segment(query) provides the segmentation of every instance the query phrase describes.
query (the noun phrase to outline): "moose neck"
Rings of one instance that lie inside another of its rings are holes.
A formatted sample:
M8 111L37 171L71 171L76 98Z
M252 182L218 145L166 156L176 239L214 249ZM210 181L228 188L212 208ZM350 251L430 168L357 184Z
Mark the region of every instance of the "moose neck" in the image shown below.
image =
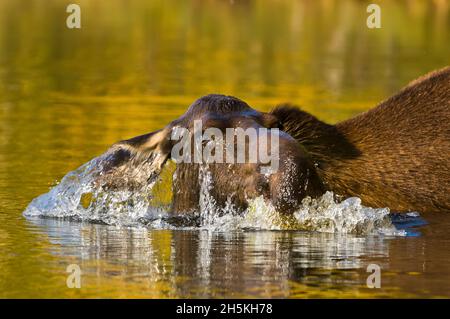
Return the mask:
M275 108L271 113L277 117L281 125L281 129L289 134L298 141L305 149L311 160L318 169L320 171L332 169L337 163L341 163L358 157L360 154L359 150L350 142L345 135L338 130L336 126L325 123L310 114L290 106L286 105Z
M360 160L364 156L357 146L356 147L352 137L352 132L348 130L343 130L338 126L328 124L323 122L311 115L294 107L288 106L281 106L271 111L278 119L282 130L286 132L296 139L304 149L326 189L343 196L356 196L361 186L354 178L353 170L361 171L367 168L357 169L361 166L364 166L364 161ZM370 178L371 173L367 171L367 177Z

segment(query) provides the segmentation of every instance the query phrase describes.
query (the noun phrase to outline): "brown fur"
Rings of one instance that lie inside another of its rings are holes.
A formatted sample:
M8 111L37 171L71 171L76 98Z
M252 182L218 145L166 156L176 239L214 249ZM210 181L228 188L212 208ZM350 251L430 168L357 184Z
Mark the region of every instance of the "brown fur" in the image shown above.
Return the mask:
M299 207L302 198L308 195L318 196L323 193L324 189L311 163L307 158L303 150L298 147L297 141L285 133L281 133L279 143L279 153L283 160L279 163L279 170L267 178L260 173L261 163L246 163L240 164L216 163L208 166L208 171L211 175L212 186L209 193L217 208L222 208L230 203L238 213L247 207L247 200L262 195L280 211L288 213ZM214 127L224 130L229 127L246 129L250 127L257 128L278 126L278 121L273 116L255 111L236 98L217 95L202 97L188 109L188 117L192 117L197 113L203 121L203 128ZM173 191L174 196L172 210L176 214L198 211L200 198L199 164L193 164L179 163L174 174ZM193 119L189 118L183 125L189 127ZM291 182L285 183L291 175L293 177ZM223 105L227 106L224 111ZM177 122L178 126L182 122Z
M317 165L317 171L326 188L346 197L359 196L365 205L376 207L388 207L393 211L450 212L450 68L445 68L420 78L412 82L398 93L374 108L353 118L334 125L325 124L308 114L288 106L282 106L273 110L272 114L278 117L285 131L296 138L306 149Z

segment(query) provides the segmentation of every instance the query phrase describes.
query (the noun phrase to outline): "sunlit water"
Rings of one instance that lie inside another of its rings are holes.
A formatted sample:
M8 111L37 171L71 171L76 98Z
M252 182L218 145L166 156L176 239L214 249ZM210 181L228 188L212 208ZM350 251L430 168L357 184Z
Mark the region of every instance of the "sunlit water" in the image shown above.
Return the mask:
M421 297L450 297L450 217L443 215L388 215L386 210L363 207L356 198L340 201L327 194L317 202L307 202L295 215L295 223L283 223L269 207L259 199L254 201L246 215L217 217L206 199L203 208L203 224L199 227L175 227L166 222L167 185L156 183L141 192L95 195L78 167L104 153L114 142L158 129L182 113L193 100L209 92L236 95L264 112L277 103L289 101L331 123L350 117L373 106L417 76L450 63L449 8L440 2L389 1L383 13L383 27L379 30L365 29L365 3L360 1L226 1L126 1L82 1L83 23L81 31L65 29L65 4L60 1L27 1L3 0L0 5L0 297ZM82 289L68 289L66 267L77 263L82 269ZM369 289L366 285L368 264L379 264L382 272L381 289Z

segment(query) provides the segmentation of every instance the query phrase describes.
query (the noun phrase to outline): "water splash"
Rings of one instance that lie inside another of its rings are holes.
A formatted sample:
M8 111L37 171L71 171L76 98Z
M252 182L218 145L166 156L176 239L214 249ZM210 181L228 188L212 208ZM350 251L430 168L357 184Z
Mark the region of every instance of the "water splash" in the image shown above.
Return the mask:
M136 164L131 161L105 174L105 168L113 159L114 154L107 152L66 175L57 186L32 201L24 212L24 216L35 216L73 219L83 221L104 223L111 225L143 227L160 229L175 228L188 228L197 227L213 231L228 231L244 229L273 230L300 230L333 233L348 233L361 235L378 234L393 236L404 236L408 234L404 227L395 228L388 208L376 209L363 206L360 199L355 197L339 201L331 191L317 199L305 198L301 206L294 214L287 216L279 213L261 196L249 201L249 207L244 213L240 213L233 207L231 194L225 207L218 207L209 192L214 186L209 170L206 166L200 168L199 182L201 186L200 211L188 219L195 219L195 223L190 220L188 225L171 223L167 207L155 204L155 195L153 189L159 174L151 164L151 160ZM421 217L409 215L409 219Z
M162 210L156 207L149 211L149 207L151 190L155 183L155 169L145 161L135 164L122 165L111 169L107 168L117 155L113 152L108 152L103 155L93 159L76 170L67 174L59 183L47 193L35 198L24 211L24 216L35 216L65 218L83 221L98 222L113 225L124 225L129 226L138 225L150 217L160 214Z

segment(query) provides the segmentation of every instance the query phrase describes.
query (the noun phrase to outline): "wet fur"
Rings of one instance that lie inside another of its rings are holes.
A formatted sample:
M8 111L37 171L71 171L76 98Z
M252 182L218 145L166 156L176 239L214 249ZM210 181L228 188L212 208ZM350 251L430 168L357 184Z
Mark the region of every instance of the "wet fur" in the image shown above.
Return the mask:
M240 164L218 163L210 164L207 170L211 178L211 187L207 194L213 199L216 207L220 209L231 205L236 213L247 209L248 199L262 196L281 212L290 213L298 207L305 196L317 196L323 193L324 189L311 163L307 158L303 150L298 145L297 141L282 131L279 141L280 162L278 171L267 177L260 173L261 163L246 163ZM210 95L197 100L186 113L189 120L184 122L184 116L175 125L191 126L192 118L203 119L203 128L212 127L224 130L229 127L246 129L252 127L256 129L265 127L270 128L279 125L278 120L271 115L255 111L242 101L235 98L218 95ZM199 185L204 177L200 172L200 166L196 164L178 163L174 177L173 186L173 201L172 214L183 214L198 211L201 192ZM290 183L284 182L292 177ZM226 108L221 108L222 104Z

